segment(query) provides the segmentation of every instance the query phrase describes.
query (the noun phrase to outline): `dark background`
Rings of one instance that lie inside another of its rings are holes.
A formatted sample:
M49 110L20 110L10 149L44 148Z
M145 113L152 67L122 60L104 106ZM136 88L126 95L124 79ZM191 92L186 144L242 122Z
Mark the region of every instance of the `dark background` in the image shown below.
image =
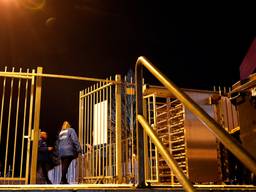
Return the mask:
M212 3L173 3L168 1L124 0L44 0L0 0L0 70L4 70L4 66L8 66L9 70L13 67L31 68L42 66L45 73L73 75L100 78L104 78L118 74L125 75L129 70L133 70L138 56L145 56L177 85L183 88L205 89L212 90L214 86L223 86L230 87L239 80L239 67L247 51L255 36L256 14L253 4L237 2L210 4ZM87 82L53 79L43 79L42 105L41 112L41 130L48 130L53 138L56 134L64 120L69 120L76 130L78 126L78 96L80 90L87 87L92 82ZM146 81L153 84L158 83L146 73ZM44 4L39 8L34 8L42 3Z

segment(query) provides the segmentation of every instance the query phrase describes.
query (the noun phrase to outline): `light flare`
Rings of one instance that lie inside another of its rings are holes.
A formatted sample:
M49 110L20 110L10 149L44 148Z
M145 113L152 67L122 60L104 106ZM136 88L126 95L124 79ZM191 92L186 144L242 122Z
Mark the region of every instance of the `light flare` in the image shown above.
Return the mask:
M44 5L45 7L46 0L19 0L20 4L24 7L28 9L35 10L39 10L43 9Z

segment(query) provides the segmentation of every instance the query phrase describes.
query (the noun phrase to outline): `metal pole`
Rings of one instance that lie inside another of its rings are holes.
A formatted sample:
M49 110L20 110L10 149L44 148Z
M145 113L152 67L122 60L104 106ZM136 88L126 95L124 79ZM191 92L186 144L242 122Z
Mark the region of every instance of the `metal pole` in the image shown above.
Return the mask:
M13 161L12 167L13 169L12 173L12 177L14 177L15 170L16 156L16 152L17 148L16 150L17 140L18 124L19 114L20 98L21 81L21 79L19 79L18 84L18 93L17 97L16 110L15 125L14 143ZM20 69L20 73L22 71L21 67Z
M157 114L156 103L156 96L157 95L153 94L153 115L154 113L153 118L154 119L153 122L154 122L153 125L155 129L157 125L157 116L156 112ZM155 156L156 160L155 158L156 166L155 171L157 183L159 180L159 166L158 151L157 147L154 147L155 151Z
M37 164L38 147L39 135L39 128L40 116L41 98L42 81L42 77L37 77L36 80L36 86L35 101L34 120L34 129L32 154L31 169L31 173L30 184L35 184L36 182ZM38 67L37 69L37 73L40 74L42 73L43 69L42 67Z
M32 134L32 123L33 119L32 118L33 114L34 102L34 91L35 81L35 77L33 77L31 81L30 92L29 106L28 127L27 133L28 135L26 136L27 140L26 162L26 166L25 179L26 179L25 184L28 184L30 167L30 163L31 145L31 140L33 135ZM32 73L35 73L35 71L33 68ZM24 137L25 139L25 136Z
M121 120L122 122L121 117L121 88L120 84L116 84L115 92L116 106L116 152L116 170L117 182L120 183L122 182L122 161L121 156L122 158L122 153L121 140L122 132L121 125L122 127ZM121 75L116 75L115 79L117 82L121 82Z
M113 149L112 140L113 131L112 124L112 98L113 100L112 93L112 86L110 86L109 89L109 141L110 139L109 144L109 148L110 146L109 153L109 161L110 173L109 175L113 177L114 175L113 171L114 167L113 167L115 159L112 154L114 154L111 152L115 149ZM112 79L110 76L110 80Z
M144 139L143 128L136 118L136 136L137 150L137 154L138 174L138 186L136 187L145 187L145 176L144 157ZM142 65L136 65L135 75L136 81L136 114L139 115L143 115L143 105L142 86L142 80L143 76L142 71Z
M20 170L20 179L22 176L23 169L24 153L24 145L26 124L27 110L28 93L28 79L26 79L25 88L25 95L24 102L23 117L22 132L22 137L21 152ZM28 68L27 71L28 72L29 72Z
M92 116L93 112L93 95L92 93L89 97L88 95L88 100L90 101L89 106L87 110L90 110L88 111L89 115L89 122L88 129L90 130L89 133L90 134L89 137L89 143L90 147L88 155L89 166L89 170L88 173L90 174L86 176L93 176L94 173L93 164L94 166L93 161L94 163L93 155L94 151L93 148L94 150L93 141L93 114ZM88 91L89 91L89 92L93 90L93 89L92 85Z
M109 131L108 131L110 127L109 124L109 106L110 108L109 103L109 89L107 86L106 91L106 95L107 107L106 105L107 109L107 121L106 128L107 126L106 132L107 136L105 137L107 138L106 145L106 176L109 176L109 137L108 139L109 135ZM107 79L108 81L108 78Z
M6 175L8 160L9 145L10 133L10 127L11 117L12 105L13 89L13 83L14 79L12 77L11 81L10 90L9 106L8 120L7 129L7 133L6 146L5 144L6 148L5 157L4 172L4 177L6 177ZM13 73L14 72L14 68L12 68ZM8 176L11 177L11 175Z

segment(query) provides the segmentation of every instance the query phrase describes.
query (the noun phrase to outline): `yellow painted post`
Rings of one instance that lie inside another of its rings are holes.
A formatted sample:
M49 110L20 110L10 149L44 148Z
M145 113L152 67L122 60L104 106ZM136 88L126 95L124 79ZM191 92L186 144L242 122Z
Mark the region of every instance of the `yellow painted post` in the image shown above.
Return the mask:
M115 90L116 108L116 170L117 182L120 183L122 182L122 163L121 156L122 158L121 138L122 132L121 125L121 75L117 75L116 74L115 79L117 83L115 86Z
M144 149L144 151L143 149L144 155L144 160L143 158L144 164L144 170L145 178L146 180L150 180L151 178L149 176L149 168L150 164L148 163L150 160L148 155L149 147L148 149L148 144L149 142L148 137L143 130L144 144L143 143ZM147 117L148 114L148 121L150 121L150 111L147 112L147 99L148 99L148 104L150 105L150 103L150 98L145 99L144 98L142 102L143 108L143 116L146 117ZM150 110L150 106L149 106L148 105L148 110ZM151 154L151 151L150 152Z
M112 121L112 86L110 86L109 89L109 106L110 110L109 115L110 122L109 120L110 137L109 135L110 139L109 144L110 145L109 158L110 174L110 176L114 177L113 176L113 164L115 164L111 162L113 161L114 163L115 160L112 154L113 149L114 151L113 147L112 138L113 133L111 119ZM112 78L113 77L110 77L110 81Z
M29 103L28 124L27 132L28 134L27 136L23 135L24 138L27 138L27 142L26 159L26 163L25 180L25 184L28 184L29 182L30 163L31 146L32 130L32 123L33 119L32 118L33 114L34 102L34 93L35 81L35 77L33 76L31 80L30 96ZM33 74L35 74L35 70L33 68L32 73Z
M32 152L31 165L30 180L30 184L35 184L36 182L37 161L38 151L39 130L40 116L41 98L42 81L42 77L38 76L36 78L36 86L35 101L34 120L34 128L33 141ZM37 74L42 74L43 70L43 68L42 67L38 67L37 70Z

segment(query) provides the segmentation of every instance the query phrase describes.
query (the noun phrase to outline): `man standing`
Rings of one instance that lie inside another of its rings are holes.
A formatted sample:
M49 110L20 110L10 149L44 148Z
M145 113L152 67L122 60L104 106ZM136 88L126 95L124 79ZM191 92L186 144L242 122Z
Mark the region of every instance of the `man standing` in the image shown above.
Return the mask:
M42 177L46 182L47 184L51 184L53 183L49 180L48 173L51 161L50 156L52 154L49 154L53 151L53 147L48 147L47 140L48 136L46 132L44 131L43 130L40 134L40 136L38 148L38 170L39 172L41 168L42 176Z

